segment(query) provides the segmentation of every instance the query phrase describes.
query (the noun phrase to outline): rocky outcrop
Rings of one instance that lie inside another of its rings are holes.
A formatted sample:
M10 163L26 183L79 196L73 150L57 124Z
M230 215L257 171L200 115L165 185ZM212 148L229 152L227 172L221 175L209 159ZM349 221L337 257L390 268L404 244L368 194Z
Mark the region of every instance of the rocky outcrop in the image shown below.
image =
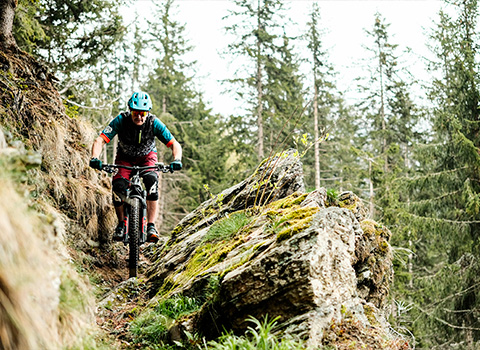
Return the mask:
M204 203L175 227L173 238L153 258L155 262L148 273L155 297L151 302L178 295L197 298L204 303L200 310L175 324L173 334L181 334L181 330L198 333L208 338L216 337L226 328L240 333L247 328L246 318L280 317L283 332L303 338L310 345L315 346L340 341L335 330L335 323L360 335L365 334L365 343L380 349L390 336L382 312L393 276L391 248L389 244L390 232L385 227L365 218L366 213L358 197L348 191L338 197L336 206L332 206L325 189L321 188L309 193L305 192L300 158L292 151L274 157L264 162L250 178Z
M250 177L201 204L198 208L181 220L173 230L171 239L167 244L169 250L166 256L164 251L153 258L155 262L149 273L154 281L162 281L169 275L171 271L178 270L181 265L191 255L203 236L207 233L212 224L234 212L242 211L248 209L259 209L263 205L292 194L296 191L305 192L302 164L298 161L292 162L292 150L270 160L264 161Z

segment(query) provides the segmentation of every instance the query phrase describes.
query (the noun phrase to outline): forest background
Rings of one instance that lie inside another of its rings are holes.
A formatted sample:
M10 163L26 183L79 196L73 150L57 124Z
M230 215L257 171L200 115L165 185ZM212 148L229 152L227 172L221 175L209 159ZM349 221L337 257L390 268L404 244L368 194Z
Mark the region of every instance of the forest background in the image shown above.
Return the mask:
M162 178L161 218L157 224L166 235L170 228L198 204L249 175L262 159L274 153L294 147L302 158L308 189L325 187L332 201L342 191L354 191L368 205L371 217L391 228L395 258L395 281L391 294L390 322L396 331L414 336L417 349L441 349L456 346L473 348L480 339L479 300L480 169L479 68L478 4L476 0L444 1L426 31L425 42L431 53L422 60L421 70L429 78L420 80L419 65L409 66L411 55L424 56L396 44L388 19L376 12L364 33L365 59L356 63L362 68L346 92L325 40L328 29L322 19L322 2L310 2L306 21L295 23L284 0L233 0L223 26L228 42L223 56L233 64L222 79L226 93L234 97L241 107L228 114L215 113L200 86L197 65L191 54L195 43L187 38L185 21L173 0L153 2L151 19L123 20L122 10L133 2L90 0L19 0L13 33L19 47L45 62L58 78L58 87L70 117L87 119L99 130L123 109L131 91L138 88L149 92L154 102L153 112L163 120L184 148L184 170L174 177ZM102 158L110 162L116 150L110 144ZM169 153L159 146L160 159L169 162ZM411 11L415 11L415 2L410 2ZM348 98L353 90L356 98Z

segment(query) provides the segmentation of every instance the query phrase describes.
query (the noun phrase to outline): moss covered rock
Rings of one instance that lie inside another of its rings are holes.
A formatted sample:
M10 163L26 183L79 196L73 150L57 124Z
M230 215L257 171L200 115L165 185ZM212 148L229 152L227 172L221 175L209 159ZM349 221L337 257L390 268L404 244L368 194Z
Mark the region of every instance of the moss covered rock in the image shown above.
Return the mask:
M249 179L223 192L221 197L225 202L219 203L218 197L212 198L180 222L168 244L157 252L156 260L149 271L151 294L155 294L154 303L178 295L198 298L204 304L199 310L175 324L175 335L182 334L183 330L210 338L218 336L224 329L242 332L247 326L246 317L281 317L284 332L299 336L312 346L331 344L329 338L324 337L337 323L349 332L362 332L366 329L373 329L380 334L386 334L386 324L381 310L385 303L393 273L391 248L388 242L391 235L387 228L371 220L365 220L365 211L359 198L351 192L340 194L337 206L327 207L327 194L325 188L305 193L298 159L292 153L265 161ZM370 344L367 335L364 344ZM338 336L333 331L330 336Z

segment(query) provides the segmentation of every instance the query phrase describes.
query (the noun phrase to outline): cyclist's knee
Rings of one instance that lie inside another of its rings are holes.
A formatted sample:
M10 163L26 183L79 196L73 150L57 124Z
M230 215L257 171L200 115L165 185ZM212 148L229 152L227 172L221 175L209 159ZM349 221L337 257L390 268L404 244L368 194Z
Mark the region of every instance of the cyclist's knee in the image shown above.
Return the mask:
M152 201L158 200L159 197L158 192L158 177L157 173L153 172L146 174L143 178L143 179L147 193L147 195L146 199Z
M124 203L123 202L118 195L119 194L124 195L126 192L127 187L128 189L128 182L127 180L122 178L117 178L119 179L115 179L112 181L113 199L113 203L116 207L120 206Z

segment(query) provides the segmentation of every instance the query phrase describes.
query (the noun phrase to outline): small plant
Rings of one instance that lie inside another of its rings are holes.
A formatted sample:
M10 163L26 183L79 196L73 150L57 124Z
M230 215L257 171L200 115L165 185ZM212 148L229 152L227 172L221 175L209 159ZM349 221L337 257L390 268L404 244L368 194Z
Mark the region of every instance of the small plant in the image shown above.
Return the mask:
M251 317L246 320L254 324L250 326L244 336L237 336L231 333L224 334L218 341L212 341L204 345L204 349L217 350L286 350L305 349L306 347L301 341L288 337L282 337L278 334L277 325L278 317L271 320L266 316L262 322L252 317Z
M334 189L328 189L327 192L326 206L337 206L338 204L338 196L339 196L338 192Z
M67 115L71 118L78 118L79 114L79 107L75 105L72 105L68 100L63 100L63 103L65 107L65 111ZM70 96L67 98L71 98L74 96Z
M211 192L208 184L204 184L203 186L205 190L211 199L215 199L215 202L218 207L218 211L220 212L222 211L224 195L225 194L221 193L216 196L214 196Z
M159 313L172 319L177 319L185 315L187 315L199 309L200 305L200 302L194 298L180 296L176 296L162 301L155 307L155 311Z

